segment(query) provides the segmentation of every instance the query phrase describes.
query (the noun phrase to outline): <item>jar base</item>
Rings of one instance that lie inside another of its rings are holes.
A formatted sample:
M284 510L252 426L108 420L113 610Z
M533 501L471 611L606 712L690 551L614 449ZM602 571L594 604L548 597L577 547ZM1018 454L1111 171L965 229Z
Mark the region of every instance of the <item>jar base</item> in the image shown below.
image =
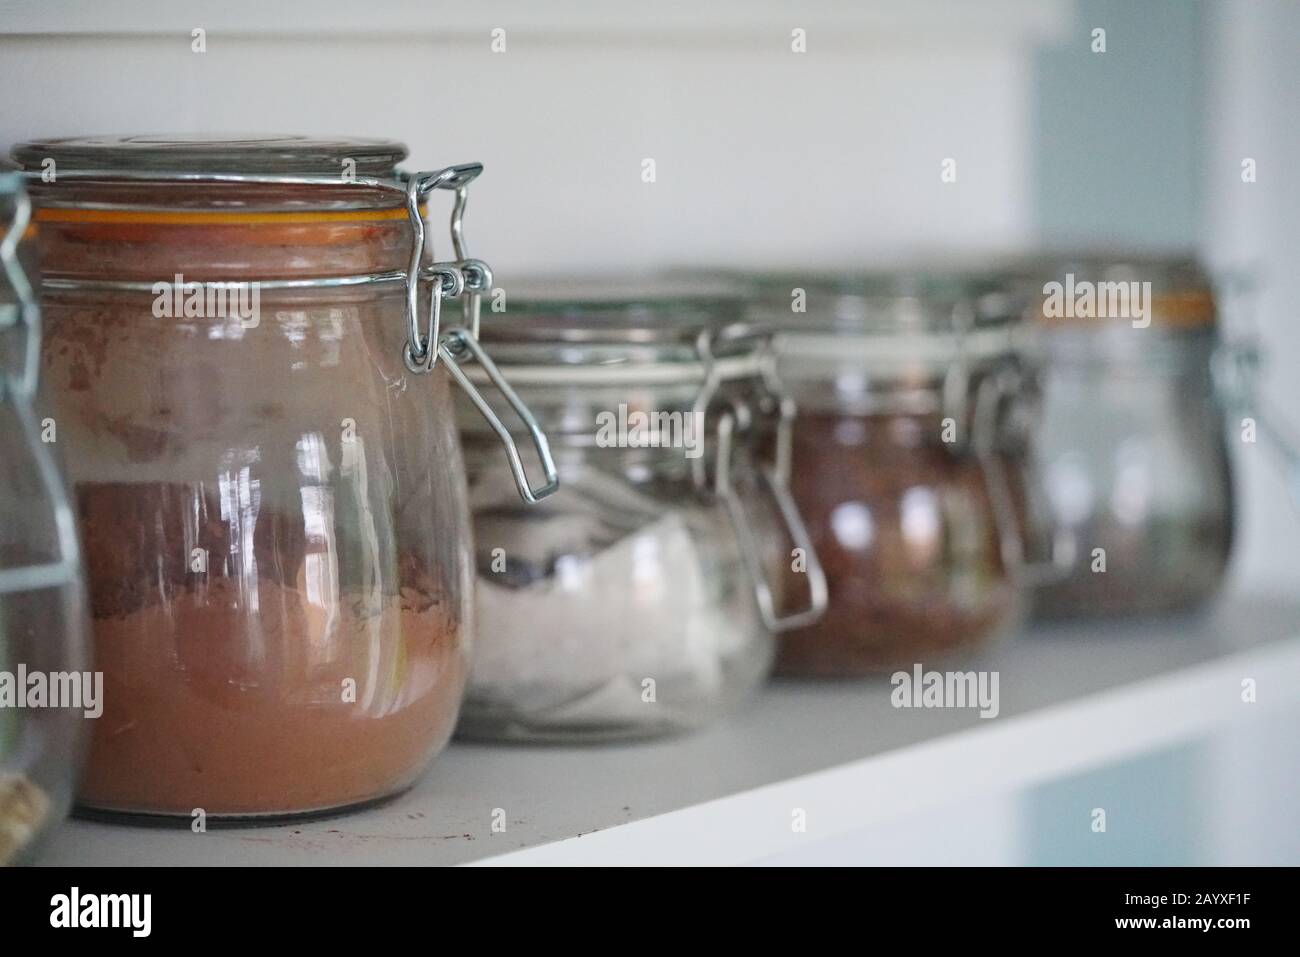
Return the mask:
M660 677L655 703L643 702L636 680L612 682L612 686L621 689L618 699L630 694L635 706L613 701L599 692L574 695L562 707L522 708L508 704L510 697L498 689L489 694L473 692L462 706L454 738L468 742L569 746L612 744L652 740L692 733L721 721L745 705L770 675L777 647L771 635L761 631L741 652L724 656L718 663L718 676L703 687L696 676L685 674Z
M454 739L468 743L498 743L548 746L601 745L654 740L688 734L699 730L708 724L711 720L615 724L604 723L591 725L563 724L550 725L497 716L485 716L477 718L462 719Z
M205 812L205 826L211 828L241 828L264 827L341 817L386 804L402 796L415 785L413 781L392 791L375 797L316 808L291 811L245 812ZM77 802L70 814L79 819L119 825L164 828L189 828L193 821L193 813L162 811L140 811L106 807Z
M1138 620L1170 616L1197 617L1213 606L1221 591L1225 572L1220 568L1212 580L1197 582L1147 582L1144 586L1120 588L1116 587L1100 588L1085 580L1082 585L1073 587L1068 583L1043 586L1033 591L1031 599L1031 618L1034 622L1050 624L1114 620Z
M957 639L945 634L942 641L917 642L918 630L879 631L860 641L845 641L845 631L836 629L839 623L821 623L808 629L783 636L773 674L779 680L824 682L865 680L901 671L910 671L915 664L942 666L952 670L965 670L967 665L976 665L1021 634L1026 617L1022 602L1016 600L1000 610L997 618L979 622L979 628Z

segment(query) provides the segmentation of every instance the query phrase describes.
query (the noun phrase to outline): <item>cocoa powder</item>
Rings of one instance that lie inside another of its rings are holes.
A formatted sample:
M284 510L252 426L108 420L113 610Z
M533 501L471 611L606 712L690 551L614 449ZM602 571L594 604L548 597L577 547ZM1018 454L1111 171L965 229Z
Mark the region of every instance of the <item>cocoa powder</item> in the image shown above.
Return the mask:
M937 418L922 416L864 416L801 410L794 431L792 489L828 579L829 609L819 623L781 635L777 671L785 675L840 677L910 667L979 646L1009 631L1019 618L1021 601L1002 566L984 476L975 458L959 456L933 439L942 429Z
M80 797L82 805L122 811L251 815L325 810L387 795L410 783L450 738L467 676L463 647L470 592L469 530L453 423L447 382L436 375L395 396L383 386L399 374L401 329L388 298L373 303L282 306L246 350L213 335L193 336L175 322L153 320L136 301L64 301L46 303L45 371L60 443L73 482L86 561L96 665L105 675L105 711L96 724ZM344 442L338 423L355 423L356 439Z
M414 555L402 555L395 573L399 593L381 594L343 585L332 595L328 579L312 569L329 554L304 536L302 518L262 512L252 538L253 562L219 567L220 557L237 553L211 499L170 484L107 483L80 485L77 494L90 586L97 669L105 674L104 714L97 722L80 796L83 805L105 809L188 814L195 808L223 815L268 814L328 809L377 798L408 785L451 735L466 674L457 616ZM195 547L214 557L206 572L195 572L188 558Z

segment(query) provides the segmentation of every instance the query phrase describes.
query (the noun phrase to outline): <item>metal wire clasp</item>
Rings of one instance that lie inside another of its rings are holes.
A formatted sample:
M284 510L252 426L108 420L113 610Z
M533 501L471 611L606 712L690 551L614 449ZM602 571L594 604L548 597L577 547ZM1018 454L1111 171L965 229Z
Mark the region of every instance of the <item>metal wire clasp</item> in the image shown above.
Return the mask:
M808 589L808 603L804 608L781 614L763 563L763 550L746 507L732 480L738 439L749 436L756 427L756 418L748 404L735 398L728 401L729 408L718 417L712 492L723 502L736 534L744 563L750 576L759 612L766 629L777 633L814 623L822 617L828 605L828 584L814 545L789 488L793 422L796 410L794 402L784 393L770 363L764 363L763 382L779 413L773 462L754 469L760 483L766 486L791 542L803 557ZM713 352L713 333L705 330L697 341L697 350L706 368L705 381L694 404L694 413L703 423L722 383ZM695 484L703 490L709 486L705 455L691 461Z
M31 201L24 187L21 173L0 174L0 194L11 197L12 217L0 241L0 268L17 301L16 305L0 312L0 328L10 324L6 314L15 315L16 323L26 329L23 366L19 375L15 377L0 369L0 399L8 392L28 401L35 393L39 371L41 330L40 313L32 285L18 257L18 247L31 222Z
M476 339L478 334L481 293L491 288L493 280L491 269L483 261L469 258L464 235L463 219L468 197L468 185L483 172L479 162L450 166L440 170L412 173L407 176L405 189L407 212L412 231L412 241L406 281L406 319L408 330L406 366L416 372L429 372L437 362L440 340L441 298L460 298L462 291L468 291L463 303L464 324ZM420 205L436 189L453 190L455 195L450 221L450 233L456 261L424 265L426 259L434 259L432 240L428 237ZM420 330L419 303L422 280L440 278L441 285L432 291L427 331Z
M405 189L408 217L412 228L412 245L406 280L406 316L408 339L402 352L406 368L414 374L430 373L440 358L503 443L518 490L524 500L532 504L554 493L560 485L547 438L529 409L516 394L478 342L481 293L492 288L493 274L486 262L468 257L463 224L469 185L482 171L482 164L472 163L408 175ZM511 433L461 368L458 359L466 353L476 360L528 430L544 471L545 483L534 489ZM449 189L455 192L449 230L456 260L425 265L425 259L434 259L432 242L428 238L420 208L425 198L435 189ZM441 327L442 305L444 299L463 300L463 325L443 332ZM430 284L428 318L421 330L419 303L422 285Z
M437 349L448 369L504 445L519 494L526 502L534 503L558 490L559 484L557 472L547 438L531 412L508 383L474 336L467 329L458 328L447 331ZM469 353L483 368L486 375L525 425L542 465L545 481L542 486L533 489L517 447L510 432L459 365L458 356Z
M1295 508L1300 509L1300 441L1279 412L1263 400L1258 388L1263 366L1253 314L1256 305L1257 287L1254 277L1245 272L1225 273L1220 277L1226 333L1217 345L1211 359L1211 377L1216 396L1226 413L1233 416L1253 419L1257 431L1280 458L1287 486Z
M1067 577L1074 563L1076 548L1072 535L1062 530L1054 530L1051 539L1051 555L1044 558L1032 559L1026 553L1026 541L1033 532L1028 514L1023 525L1019 519L1016 501L999 446L999 436L1004 402L1017 399L1021 392L1022 373L1015 368L1007 367L986 375L977 388L972 417L970 447L980 467L992 509L1000 556L1008 575L1018 586L1031 587L1054 583ZM1032 512L1032 497L1044 494L1044 480L1036 469L1027 468L1024 489L1027 513Z
M35 392L39 374L41 328L39 307L30 281L18 257L18 245L26 233L31 217L31 202L24 188L21 174L0 174L0 196L9 196L13 215L0 241L0 268L17 301L15 309L0 311L0 330L10 324L8 314L16 313L17 323L25 327L24 367L18 377L11 376L6 370L0 370L0 402L9 403L33 462L43 491L51 505L57 552L55 560L41 564L0 567L0 595L49 588L63 588L64 613L69 626L81 616L80 553L73 512L67 490L49 446L41 439L41 429L30 402Z
M1050 558L1033 560L1026 553L1025 542L1031 531L1019 523L1015 497L998 448L1004 402L1018 397L1022 380L1021 372L1009 367L983 372L976 387L973 407L970 394L975 376L969 349L976 322L976 304L963 295L953 306L954 352L941 384L941 415L955 423L958 437L956 454L973 454L983 477L992 512L1000 557L1009 577L1018 584L1026 587L1058 581L1067 575L1073 561L1073 544L1062 535L1053 535ZM1026 495L1038 494L1043 484L1039 476L1033 473L1025 488Z

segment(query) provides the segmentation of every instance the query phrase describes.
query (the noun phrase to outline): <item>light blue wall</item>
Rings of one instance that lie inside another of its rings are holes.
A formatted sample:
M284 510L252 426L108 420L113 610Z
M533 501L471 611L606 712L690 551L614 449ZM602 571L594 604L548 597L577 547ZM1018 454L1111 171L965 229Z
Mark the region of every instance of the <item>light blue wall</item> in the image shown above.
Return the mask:
M1024 862L1044 866L1186 866L1208 859L1212 849L1205 843L1206 827L1200 819L1208 800L1205 783L1209 773L1206 746L1196 742L1056 780L1029 790L1024 799L1026 847ZM1092 831L1094 808L1105 810L1105 833Z
M1201 217L1199 194L1206 60L1202 3L1197 0L1076 0L1074 22L1066 43L1037 53L1031 100L1031 135L1035 144L1033 192L1039 238L1053 245L1110 246L1113 242L1158 247L1190 247L1197 241ZM1106 53L1091 52L1091 34L1094 26L1106 29Z

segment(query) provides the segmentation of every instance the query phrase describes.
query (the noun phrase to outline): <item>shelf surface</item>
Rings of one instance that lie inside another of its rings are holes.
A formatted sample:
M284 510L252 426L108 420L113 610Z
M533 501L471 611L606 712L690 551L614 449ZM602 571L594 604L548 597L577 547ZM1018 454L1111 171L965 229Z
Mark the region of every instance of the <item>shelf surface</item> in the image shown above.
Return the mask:
M999 673L999 715L985 720L974 710L893 708L888 678L844 683L774 682L748 707L717 727L694 735L637 744L590 747L452 745L413 789L388 803L349 815L271 827L191 830L72 820L55 833L38 863L104 865L587 863L740 863L762 860L933 809L953 800L1056 779L1193 737L1245 713L1266 718L1300 702L1300 603L1279 598L1238 596L1221 599L1199 616L1036 628L974 660L950 667ZM1243 702L1242 682L1254 681L1255 703Z

